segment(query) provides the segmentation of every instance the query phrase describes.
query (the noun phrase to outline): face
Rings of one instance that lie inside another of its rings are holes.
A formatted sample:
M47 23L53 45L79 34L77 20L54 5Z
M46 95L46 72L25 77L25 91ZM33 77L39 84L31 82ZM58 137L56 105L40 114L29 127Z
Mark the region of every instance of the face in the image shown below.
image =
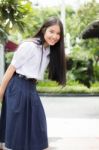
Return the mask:
M47 46L50 45L52 46L56 44L60 39L60 29L59 25L56 24L56 25L51 26L47 28L44 35L45 43Z

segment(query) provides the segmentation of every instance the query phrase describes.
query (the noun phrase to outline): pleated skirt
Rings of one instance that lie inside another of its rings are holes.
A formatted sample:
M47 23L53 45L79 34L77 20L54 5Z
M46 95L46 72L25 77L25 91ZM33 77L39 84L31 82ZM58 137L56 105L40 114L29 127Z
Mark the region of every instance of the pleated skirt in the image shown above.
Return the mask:
M45 114L44 109L39 96L36 90L36 83L33 83L32 81L21 78L19 76L15 75L14 75L10 81L5 92L5 93L2 105L0 121L0 141L1 143L5 143L5 147L10 149L13 150L42 150L48 147L48 142L47 129L46 118Z

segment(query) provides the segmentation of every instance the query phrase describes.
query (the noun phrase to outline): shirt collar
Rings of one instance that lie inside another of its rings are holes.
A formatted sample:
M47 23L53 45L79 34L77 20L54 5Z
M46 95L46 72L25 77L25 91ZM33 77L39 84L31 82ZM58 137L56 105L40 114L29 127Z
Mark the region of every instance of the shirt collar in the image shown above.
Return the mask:
M45 48L44 47L43 45L43 52L47 55L51 54L50 53L50 46L49 46Z

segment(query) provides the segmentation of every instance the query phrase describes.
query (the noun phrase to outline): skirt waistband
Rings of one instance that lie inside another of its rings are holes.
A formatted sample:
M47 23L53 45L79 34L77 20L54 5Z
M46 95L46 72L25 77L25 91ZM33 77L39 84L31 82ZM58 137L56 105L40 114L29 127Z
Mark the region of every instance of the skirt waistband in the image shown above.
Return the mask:
M32 78L27 78L25 75L19 74L15 72L15 75L19 77L20 78L30 81L34 83L38 82L37 81L36 79Z

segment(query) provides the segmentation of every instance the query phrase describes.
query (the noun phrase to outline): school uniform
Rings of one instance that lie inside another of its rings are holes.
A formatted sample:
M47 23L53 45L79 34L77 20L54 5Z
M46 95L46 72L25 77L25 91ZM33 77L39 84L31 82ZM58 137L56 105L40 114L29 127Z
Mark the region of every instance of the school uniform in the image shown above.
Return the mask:
M5 147L12 150L42 150L48 147L48 140L47 131L46 118L44 110L39 96L36 90L36 80L42 80L44 77L44 73L49 63L50 46L45 49L43 46L43 54L42 51L42 45L40 45L32 41L26 41L22 43L21 43L19 47L16 52L15 52L11 63L16 69L16 73L14 74L7 87L4 95L4 99L2 105L1 115L0 122L0 141L1 143L5 143ZM42 61L41 59L42 56Z

